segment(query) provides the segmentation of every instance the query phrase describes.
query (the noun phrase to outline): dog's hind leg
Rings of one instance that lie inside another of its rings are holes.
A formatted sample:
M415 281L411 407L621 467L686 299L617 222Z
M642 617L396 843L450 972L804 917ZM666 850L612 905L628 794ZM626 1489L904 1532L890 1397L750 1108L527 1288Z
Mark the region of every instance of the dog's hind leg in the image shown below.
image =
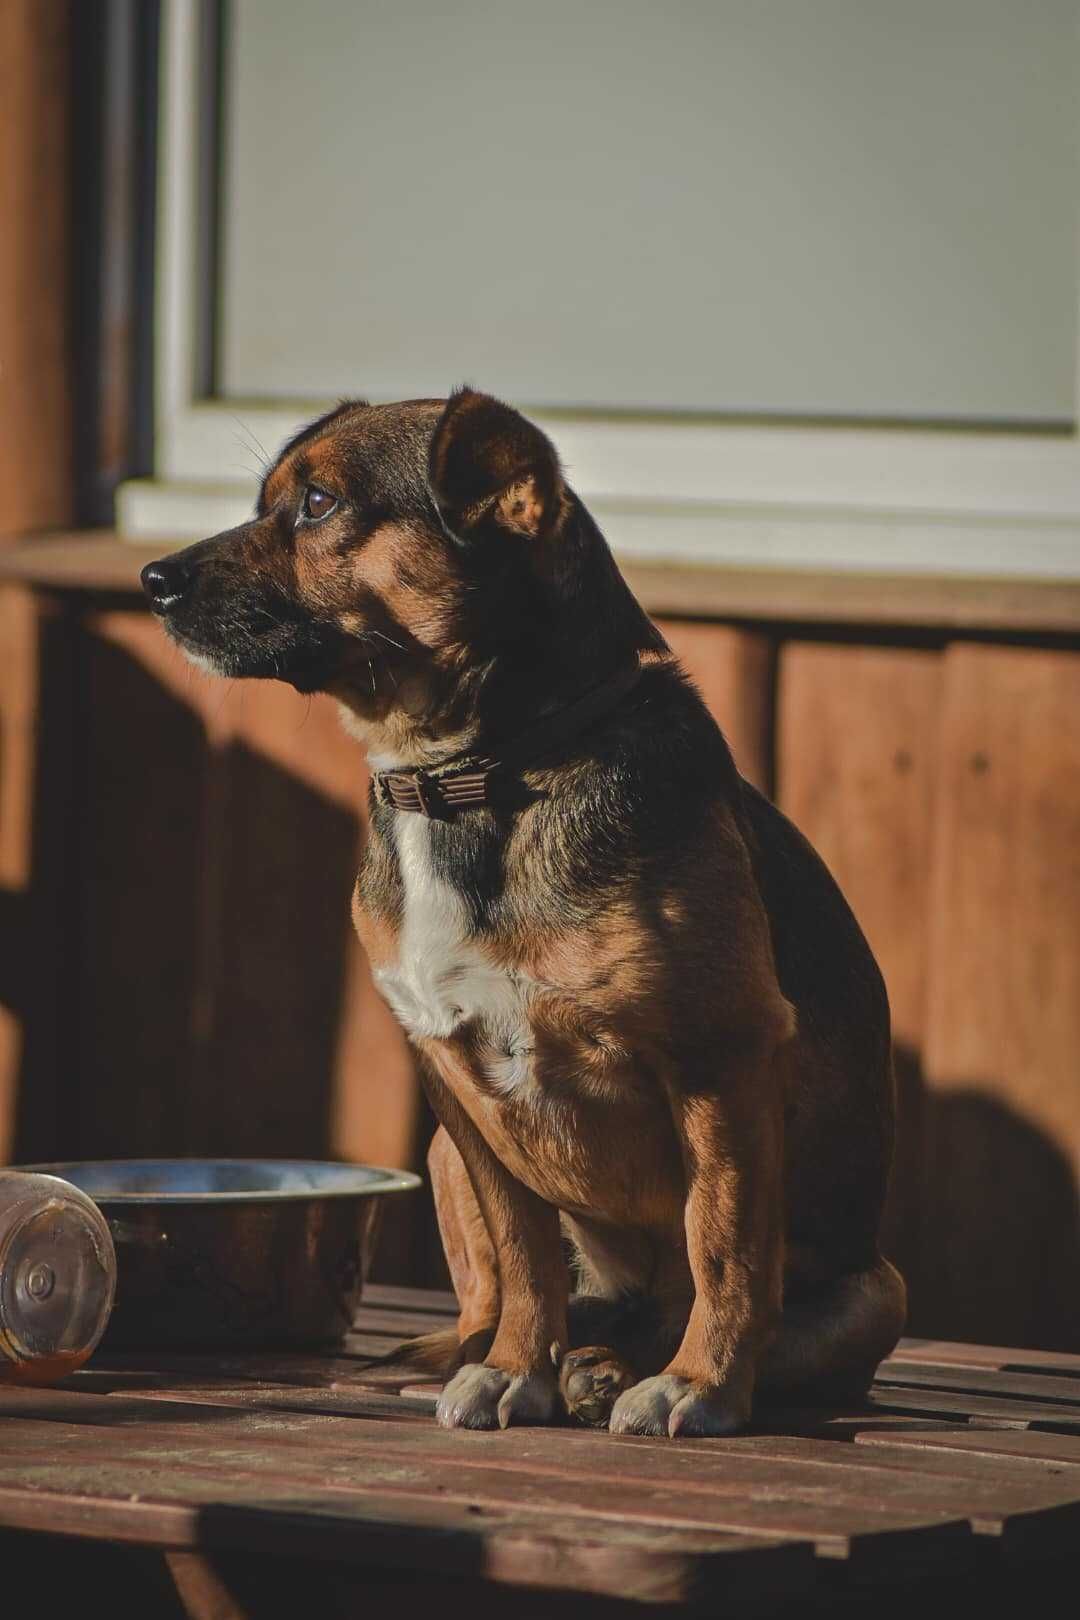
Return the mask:
M870 1385L879 1362L892 1351L903 1330L906 1316L906 1287L898 1270L880 1256L874 1265L863 1271L842 1275L795 1299L785 1299L781 1322L776 1335L763 1354L757 1372L756 1397L764 1403L789 1402L797 1398L823 1402L861 1398Z
M440 1234L460 1312L457 1326L407 1340L377 1364L390 1376L399 1371L420 1373L447 1380L465 1363L482 1362L493 1340L498 1324L500 1303L497 1264L491 1240L462 1158L446 1130L440 1126L432 1139L427 1160Z

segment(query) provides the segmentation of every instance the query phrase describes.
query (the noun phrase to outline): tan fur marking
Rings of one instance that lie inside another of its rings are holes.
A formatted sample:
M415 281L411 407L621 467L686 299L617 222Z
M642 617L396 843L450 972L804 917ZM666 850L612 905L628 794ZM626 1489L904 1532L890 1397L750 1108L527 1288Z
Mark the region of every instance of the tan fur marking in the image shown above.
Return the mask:
M541 530L545 515L544 503L534 479L528 477L509 486L499 497L497 503L497 516L505 527L522 534L534 536Z

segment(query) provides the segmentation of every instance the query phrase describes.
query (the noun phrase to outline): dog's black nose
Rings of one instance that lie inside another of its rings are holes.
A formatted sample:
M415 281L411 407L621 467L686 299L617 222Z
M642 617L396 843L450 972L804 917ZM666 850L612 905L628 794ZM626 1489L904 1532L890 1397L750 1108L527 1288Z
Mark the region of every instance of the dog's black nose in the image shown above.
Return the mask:
M181 599L190 583L191 575L182 563L174 559L165 559L152 562L145 566L140 575L142 585L154 612L161 615L167 614Z

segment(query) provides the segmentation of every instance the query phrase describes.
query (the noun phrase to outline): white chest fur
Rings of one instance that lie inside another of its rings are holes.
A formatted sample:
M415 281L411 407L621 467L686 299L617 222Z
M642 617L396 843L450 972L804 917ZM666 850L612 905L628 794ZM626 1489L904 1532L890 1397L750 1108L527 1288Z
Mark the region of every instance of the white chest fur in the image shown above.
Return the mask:
M470 939L467 911L459 894L438 874L431 856L431 824L419 815L403 814L395 818L394 831L404 890L404 906L397 961L376 971L376 984L409 1034L416 1038L446 1038L462 1025L475 1020L479 1024L486 1076L502 1091L509 1093L528 1083L531 1071L532 1043L527 1011L528 998L537 988L530 979L489 963Z

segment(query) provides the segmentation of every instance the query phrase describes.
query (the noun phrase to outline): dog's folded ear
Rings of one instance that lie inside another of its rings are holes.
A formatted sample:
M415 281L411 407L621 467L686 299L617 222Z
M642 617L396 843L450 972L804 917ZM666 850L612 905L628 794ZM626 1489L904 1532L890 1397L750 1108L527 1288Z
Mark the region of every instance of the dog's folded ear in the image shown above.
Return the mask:
M550 538L559 529L567 508L566 494L556 453L547 436L514 409L488 395L464 387L450 396L434 433L429 454L429 476L432 492L447 530L458 539L467 540L478 534L500 532L538 539Z

